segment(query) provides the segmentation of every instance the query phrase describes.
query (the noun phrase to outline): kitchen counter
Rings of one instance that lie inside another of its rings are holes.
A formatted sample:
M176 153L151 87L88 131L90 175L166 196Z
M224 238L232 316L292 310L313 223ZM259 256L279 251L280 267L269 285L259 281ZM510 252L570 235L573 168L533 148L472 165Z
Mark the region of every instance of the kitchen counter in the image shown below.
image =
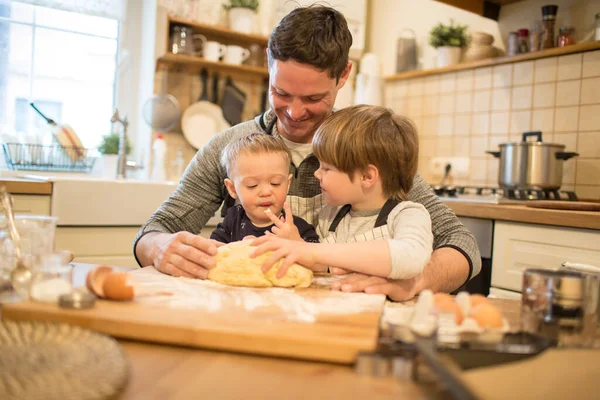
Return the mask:
M583 228L600 230L600 212L563 210L541 209L528 207L520 204L494 204L459 202L445 202L445 204L453 210L457 216L509 221L560 226L564 227Z
M32 180L28 179L5 177L0 177L0 185L5 185L7 188L9 193L14 194L46 195L52 195L52 183L50 182Z

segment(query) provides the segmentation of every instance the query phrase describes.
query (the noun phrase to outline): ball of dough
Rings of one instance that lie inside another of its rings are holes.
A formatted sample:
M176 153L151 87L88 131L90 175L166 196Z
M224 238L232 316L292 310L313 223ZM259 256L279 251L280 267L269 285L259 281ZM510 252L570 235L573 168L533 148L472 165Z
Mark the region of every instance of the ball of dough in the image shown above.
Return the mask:
M263 264L270 257L271 251L254 258L250 258L250 255L255 248L249 245L250 241L240 241L227 244L218 248L216 257L216 267L210 270L208 275L208 279L219 283L236 286L257 287L288 287L305 288L311 285L313 275L312 271L298 264L293 264L282 278L277 278L276 275L283 260L279 260L264 274L262 268Z

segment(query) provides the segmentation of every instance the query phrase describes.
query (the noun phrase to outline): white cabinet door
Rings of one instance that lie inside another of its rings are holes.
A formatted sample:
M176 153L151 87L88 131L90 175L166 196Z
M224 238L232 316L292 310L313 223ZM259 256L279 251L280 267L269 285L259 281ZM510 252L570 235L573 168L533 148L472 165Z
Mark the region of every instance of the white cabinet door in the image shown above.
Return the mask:
M19 214L42 215L49 216L51 209L51 195L37 195L17 194L13 195L14 209L15 214Z
M559 268L562 262L567 261L595 265L600 265L600 231L595 230L548 226L512 222L496 221L494 229L494 245L493 249L491 286L520 292L522 288L522 274L525 269L533 268L554 269Z
M138 227L58 227L56 234L55 249L69 250L73 252L75 256L74 261L85 263L99 263L115 266L132 267L137 266L133 253L133 242L139 229Z

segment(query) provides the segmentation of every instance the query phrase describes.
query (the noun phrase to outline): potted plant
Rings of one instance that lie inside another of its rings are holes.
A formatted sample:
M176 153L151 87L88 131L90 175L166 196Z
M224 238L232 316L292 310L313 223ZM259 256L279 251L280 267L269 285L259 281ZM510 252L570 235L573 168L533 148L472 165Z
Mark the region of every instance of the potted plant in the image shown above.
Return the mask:
M437 63L439 68L445 67L451 65L460 63L461 52L462 48L466 46L468 42L468 37L466 33L467 25L454 24L454 20L450 19L450 25L445 25L441 23L433 27L429 33L429 44L437 49Z
M114 133L110 133L102 137L101 143L98 147L98 150L102 155L103 166L101 164L102 174L104 176L116 177L117 165L119 149L120 134L115 132ZM127 140L126 145L126 154L130 154L132 148Z
M228 2L222 6L228 11L229 19L229 27L233 30L244 33L249 34L253 33L254 17L259 5L259 0L228 0Z

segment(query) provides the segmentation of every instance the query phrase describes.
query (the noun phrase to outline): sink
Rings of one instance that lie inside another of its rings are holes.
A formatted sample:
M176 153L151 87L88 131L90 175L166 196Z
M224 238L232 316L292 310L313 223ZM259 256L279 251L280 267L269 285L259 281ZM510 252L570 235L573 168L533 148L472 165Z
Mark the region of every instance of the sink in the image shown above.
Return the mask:
M127 179L121 180L84 177L55 177L47 177L53 184L51 208L51 215L59 218L57 226L141 226L176 188L178 184L174 182L156 182Z

